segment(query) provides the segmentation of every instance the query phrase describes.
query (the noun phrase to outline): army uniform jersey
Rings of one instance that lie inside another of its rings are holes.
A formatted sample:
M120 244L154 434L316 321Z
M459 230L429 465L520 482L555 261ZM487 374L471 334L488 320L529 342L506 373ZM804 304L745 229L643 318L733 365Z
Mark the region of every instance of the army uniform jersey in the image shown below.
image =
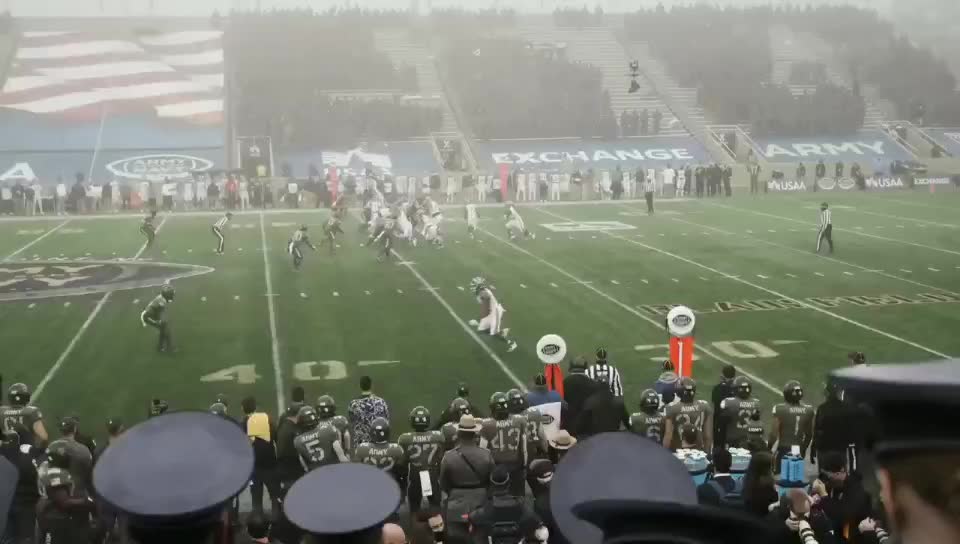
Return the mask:
M773 415L779 422L778 441L780 450L789 450L791 446L796 445L802 448L810 443L813 437L807 434L811 428L815 413L815 407L803 403L795 404L781 403L774 406Z
M328 239L333 240L337 234L343 234L343 232L339 218L335 216L329 218L324 224L322 228L324 234Z
M404 449L398 443L374 443L366 442L357 447L353 457L355 462L371 465L382 470L392 476L402 488L405 482L406 473Z
M150 325L154 327L158 327L162 324L166 308L168 301L161 295L157 295L146 307L141 314L141 320L144 325Z
M732 397L723 400L721 404L721 410L726 427L726 444L735 447L744 447L748 438L748 429L752 423L751 418L754 412L760 410L760 401L755 398L744 399L737 397Z
M346 417L339 415L328 418L319 420L321 425L326 424L333 426L339 436L339 440L344 451L348 453L351 451L353 446L349 423Z
M405 460L409 470L407 495L410 512L418 512L421 508L424 491L421 479L421 472L427 471L430 483L429 503L439 508L441 497L439 482L439 473L440 463L445 452L443 434L439 431L415 431L402 434L397 441L404 452Z
M156 228L153 223L154 219L152 216L146 216L142 221L139 229L141 234L145 235L148 239L148 243L152 243L153 240L156 233Z
M544 429L544 425L551 416L544 415L535 407L530 407L524 411L522 415L526 419L527 425L526 424L527 432L528 452L531 457L545 457L548 452L548 444Z
M639 412L630 415L629 420L630 428L633 433L643 436L658 443L662 443L665 424L665 416L659 412L651 415L644 412Z
M686 425L692 425L697 429L698 439L697 441L698 449L704 449L704 444L703 433L707 418L713 414L713 407L710 402L703 400L695 400L691 403L678 402L667 406L665 412L665 419L672 421L672 433L671 444L673 448L678 448L681 443L680 434L681 428Z
M34 406L15 406L5 405L0 407L0 427L5 432L16 432L20 429L25 429L28 435L32 436L34 424L43 419L42 414L38 408Z
M332 425L320 424L315 429L302 433L295 438L293 444L304 470L309 471L322 466L339 463L340 459L333 446L339 441L338 431Z
M527 437L527 420L521 415L512 415L506 419L502 420L488 418L483 420L480 432L481 444L491 451L496 464L526 466L528 442Z

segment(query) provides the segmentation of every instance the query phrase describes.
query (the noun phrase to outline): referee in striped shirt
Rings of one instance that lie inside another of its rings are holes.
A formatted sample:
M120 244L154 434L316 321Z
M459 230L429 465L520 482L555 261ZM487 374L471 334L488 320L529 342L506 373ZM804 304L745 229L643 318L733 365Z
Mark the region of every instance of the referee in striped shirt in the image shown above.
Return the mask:
M597 359L594 365L590 366L586 371L586 375L594 381L606 383L612 394L616 397L623 397L623 388L621 378L618 369L607 362L607 353L606 349L601 347L597 350L596 355Z
M829 247L829 253L833 254L834 248L832 237L832 213L827 203L823 202L820 208L820 212L816 250L819 255L822 243L825 239Z

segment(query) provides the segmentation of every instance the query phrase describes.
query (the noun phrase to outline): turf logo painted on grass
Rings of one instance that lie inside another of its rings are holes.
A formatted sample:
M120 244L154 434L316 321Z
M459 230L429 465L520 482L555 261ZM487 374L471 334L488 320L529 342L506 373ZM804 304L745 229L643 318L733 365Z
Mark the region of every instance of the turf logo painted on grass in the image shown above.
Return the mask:
M37 261L14 263L3 263L0 267L0 302L5 301L81 295L158 286L166 282L209 273L215 269L209 267L183 264L130 261Z
M809 297L797 300L787 298L732 301L717 301L710 307L694 310L698 313L725 313L807 309L811 306L819 308L832 309L843 306L874 307L923 304L954 303L960 302L960 297L950 293L936 292L910 295L892 294ZM665 316L675 305L654 304L638 306L640 310L652 316Z
M586 221L584 222L575 222L547 223L541 224L542 227L555 232L593 232L612 231L633 230L638 227L617 221Z

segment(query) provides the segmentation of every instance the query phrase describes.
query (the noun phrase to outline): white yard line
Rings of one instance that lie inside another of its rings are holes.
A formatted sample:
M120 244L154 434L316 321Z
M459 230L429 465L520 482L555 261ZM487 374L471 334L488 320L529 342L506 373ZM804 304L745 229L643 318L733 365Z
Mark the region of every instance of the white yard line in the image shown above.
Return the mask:
M274 303L274 295L270 265L268 255L268 246L264 223L264 214L260 212L260 228L266 287L269 322L271 337L271 351L278 411L280 414L286 407L282 370L280 362L279 345L276 321L276 313Z
M108 290L99 300L78 331L61 354L36 387L33 392L32 399L37 400L43 392L48 384L56 375L92 323L101 311L110 298L113 292ZM135 254L133 259L138 259L148 247L146 241ZM164 215L155 232L159 232L165 224L169 216Z
M950 228L960 228L960 225L949 223L944 223L908 217L875 212L863 210L858 208L856 208L850 211L854 213L859 213L877 216L887 218L915 222L926 225L932 225Z
M70 222L69 218L39 236L30 242L6 256L3 260L5 261L9 261L24 251L28 249L44 239Z
M456 322L487 354L500 368L503 372L515 385L523 390L527 390L524 384L509 367L478 334L478 333L466 324L456 313L452 307L420 273L413 265L397 252L393 249L392 253L401 261L402 266L406 267L447 312L450 316L452 320Z
M838 231L848 232L858 235L882 240L926 249L939 252L955 255L960 255L960 252L913 242L902 240L889 238L872 234L865 233L858 230L848 229L834 229ZM814 228L812 222L798 220L793 218L765 213L743 208L715 203L706 203L706 205L724 208L772 218L780 220L786 220L807 225L811 227L811 237L813 236Z
M892 279L904 282L928 289L940 291L960 296L960 293L956 293L947 289L915 281L910 279L869 268L829 256L821 255L819 258L864 271L872 273ZM751 237L751 239L776 247L806 255L810 255L810 252L756 237ZM683 223L713 230L720 233L730 233L730 231L681 219L672 218L672 220ZM790 273L786 276L796 277Z
M759 285L741 278L741 277L729 274L693 260L641 242L605 231L606 236L625 241L700 268L780 298L785 299L833 318L915 348L944 359L950 359L950 356L928 347L859 322L803 301L794 298L770 288ZM540 212L568 222L572 220L548 211L539 209Z
M663 330L664 326L663 322L653 319L627 304L603 291L593 286L592 282L586 282L564 269L516 244L482 229L477 230L528 256L559 273L574 282L579 283L589 290L631 314L649 323L658 329ZM757 383L774 393L781 393L781 388L775 386L757 376L737 367L739 373L748 377ZM707 356L724 364L735 366L732 362L714 353L710 350L701 346L694 347Z

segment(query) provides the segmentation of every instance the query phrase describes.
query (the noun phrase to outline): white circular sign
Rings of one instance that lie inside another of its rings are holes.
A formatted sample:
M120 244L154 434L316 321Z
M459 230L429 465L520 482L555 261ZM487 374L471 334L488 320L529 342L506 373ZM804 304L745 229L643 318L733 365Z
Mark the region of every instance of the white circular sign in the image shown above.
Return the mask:
M681 305L671 308L667 315L667 324L668 330L672 336L679 337L683 337L691 335L695 327L696 321L694 313L690 308Z
M557 364L563 361L566 355L567 347L563 338L555 334L547 334L539 339L537 346L537 354L539 359L546 364Z

